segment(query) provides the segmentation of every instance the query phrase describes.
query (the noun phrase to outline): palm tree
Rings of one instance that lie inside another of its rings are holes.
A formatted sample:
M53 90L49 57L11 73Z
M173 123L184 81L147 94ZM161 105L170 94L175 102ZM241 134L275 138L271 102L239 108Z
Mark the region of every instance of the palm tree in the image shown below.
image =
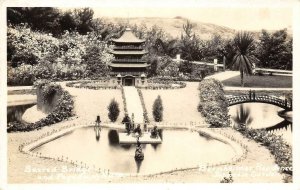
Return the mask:
M233 59L233 68L234 70L238 70L240 71L241 83L242 88L244 85L244 75L252 75L252 71L254 64L256 60L255 55L254 57L251 53L254 47L254 39L253 35L249 32L240 32L238 33L237 33L234 39L234 45L236 49L236 54Z

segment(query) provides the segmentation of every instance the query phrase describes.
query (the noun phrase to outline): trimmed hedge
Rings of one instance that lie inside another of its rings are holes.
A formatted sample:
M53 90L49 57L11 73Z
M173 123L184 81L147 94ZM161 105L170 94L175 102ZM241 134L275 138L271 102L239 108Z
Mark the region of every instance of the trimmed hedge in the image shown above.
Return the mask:
M157 122L161 122L163 119L163 107L162 100L160 96L160 94L155 100L153 105L152 110L153 117L156 123Z
M229 121L230 123L228 112L228 103L224 93L223 86L221 82L214 79L205 79L199 83L199 92L200 102L198 106L198 110L202 115L205 119L207 123L211 124L211 127L225 127L229 126Z
M45 126L51 125L57 123L66 119L74 115L73 112L74 106L74 102L70 94L66 91L62 89L60 85L45 83L44 81L37 85L37 89L42 89L42 97L48 97L48 93L55 91L56 93L60 95L60 96L55 104L55 106L51 112L47 116L47 117L40 120L34 123L24 124L25 123L15 122L8 123L7 132L26 131L38 130ZM46 101L46 98L45 100L42 101Z
M108 115L109 119L113 122L115 122L117 119L119 115L120 111L118 102L115 102L117 101L113 98L107 108L109 112Z

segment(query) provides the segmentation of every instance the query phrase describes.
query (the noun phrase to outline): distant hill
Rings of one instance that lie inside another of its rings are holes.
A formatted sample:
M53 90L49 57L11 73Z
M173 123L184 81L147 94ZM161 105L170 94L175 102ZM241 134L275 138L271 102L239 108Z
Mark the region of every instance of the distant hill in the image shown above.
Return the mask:
M181 17L173 18L164 18L144 17L141 17L137 18L129 18L129 24L135 24L139 25L144 24L149 28L155 25L163 29L173 37L180 37L180 36L183 31L182 27L184 23L185 25L186 23L186 19ZM222 36L226 38L230 38L234 36L235 32L235 30L230 28L208 23L190 21L195 25L193 31L203 39L210 39L211 35L217 34ZM113 23L123 23L127 22L127 18L106 18L104 19Z
M104 19L113 23L126 23L128 19L130 24L135 24L139 25L144 24L149 28L155 25L163 29L173 37L180 37L180 36L183 31L182 27L184 23L185 25L186 23L186 18L179 17L171 18L148 17L128 18L130 19L124 18L113 18L109 17L111 18L104 18ZM224 38L232 38L237 31L231 28L214 24L190 20L195 26L193 30L196 34L200 36L200 38L206 40L212 38L210 37L216 34L221 36ZM253 32L256 39L258 39L260 31L250 31ZM288 33L291 37L292 34L292 30L290 26L288 29ZM273 31L268 31L271 32L275 32Z

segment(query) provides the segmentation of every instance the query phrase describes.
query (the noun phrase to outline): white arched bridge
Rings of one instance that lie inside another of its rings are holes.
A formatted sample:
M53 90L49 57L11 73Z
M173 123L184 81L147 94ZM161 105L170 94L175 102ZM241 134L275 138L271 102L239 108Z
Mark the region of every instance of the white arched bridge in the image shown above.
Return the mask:
M230 106L231 106L244 103L249 103L256 102L270 104L277 106L286 110L292 110L292 101L290 102L286 99L281 99L277 97L265 95L255 95L255 92L249 92L249 95L245 95L231 96L227 97L227 98L229 105Z

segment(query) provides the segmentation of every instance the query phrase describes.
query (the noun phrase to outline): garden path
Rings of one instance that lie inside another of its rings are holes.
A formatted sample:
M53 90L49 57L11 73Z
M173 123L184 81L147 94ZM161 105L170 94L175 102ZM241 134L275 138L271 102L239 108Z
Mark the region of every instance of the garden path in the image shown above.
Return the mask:
M134 115L134 122L137 123L143 123L143 110L140 98L138 94L138 93L137 89L133 86L125 86L123 87L126 100L126 104L129 116L130 117L132 116L132 112Z
M205 79L208 79L213 78L222 82L223 81L236 76L240 75L240 72L238 71L224 71L226 72L221 72L205 77Z

